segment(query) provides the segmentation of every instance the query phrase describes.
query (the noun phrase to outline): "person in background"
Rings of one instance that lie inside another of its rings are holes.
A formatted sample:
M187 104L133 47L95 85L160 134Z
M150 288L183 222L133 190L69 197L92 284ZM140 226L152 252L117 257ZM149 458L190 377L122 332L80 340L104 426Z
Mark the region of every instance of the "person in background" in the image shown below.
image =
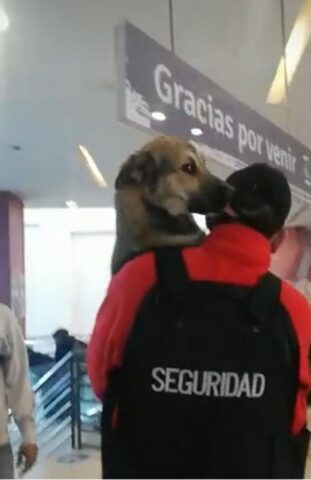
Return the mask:
M17 466L21 468L22 473L28 471L34 464L37 458L38 448L36 443L35 426L33 413L34 405L34 401L29 378L28 362L26 349L18 322L16 318L9 308L0 303L0 478L14 478L14 471L13 458L8 433L9 409L18 427L22 438L22 442L19 449Z
M33 350L32 346L27 346L27 352L29 364L31 379L32 383L36 382L40 378L52 367L54 363L54 359L48 355Z
M55 350L55 360L56 364L58 362L71 351L72 351L74 347L75 341L74 337L70 336L68 330L61 328L60 328L53 334L53 338L55 342L56 349Z
M79 353L85 351L86 347L86 344L78 340L73 336L70 335L67 329L59 328L53 335L56 347L55 354L55 362L58 362L71 351L74 351Z

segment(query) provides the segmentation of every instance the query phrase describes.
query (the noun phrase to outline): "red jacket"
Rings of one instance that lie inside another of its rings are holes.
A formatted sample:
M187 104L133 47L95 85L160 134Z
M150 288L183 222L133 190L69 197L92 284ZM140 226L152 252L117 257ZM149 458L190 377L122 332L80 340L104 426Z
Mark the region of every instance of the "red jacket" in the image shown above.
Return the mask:
M143 298L156 282L154 255L150 252L137 257L128 263L112 278L107 295L99 311L89 346L88 353L88 370L93 388L98 397L102 398L106 388L109 374L113 369L121 365L124 348L138 309ZM208 238L198 247L184 248L183 256L190 278L199 281L205 280L238 285L255 286L260 277L269 270L271 253L270 244L262 235L247 227L235 224L217 226ZM308 355L311 336L311 314L310 307L305 298L288 283L282 281L281 296L281 302L291 318L298 341L300 352L300 361L299 370L300 388L297 395L292 427L293 433L299 433L306 421L307 395L310 383L310 379Z

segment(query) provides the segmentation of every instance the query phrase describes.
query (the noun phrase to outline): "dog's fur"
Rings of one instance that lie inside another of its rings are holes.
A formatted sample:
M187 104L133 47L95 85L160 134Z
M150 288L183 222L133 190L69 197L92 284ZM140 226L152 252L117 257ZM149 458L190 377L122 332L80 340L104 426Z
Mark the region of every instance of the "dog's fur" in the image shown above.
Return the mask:
M201 241L203 234L194 221L190 212L195 213L206 213L210 210L222 208L227 203L228 190L226 184L215 177L208 171L201 156L192 144L177 138L163 136L159 136L150 141L138 151L132 155L128 159L122 166L115 182L115 205L117 213L117 237L112 262L112 272L116 273L130 257L143 251L162 246L195 245Z

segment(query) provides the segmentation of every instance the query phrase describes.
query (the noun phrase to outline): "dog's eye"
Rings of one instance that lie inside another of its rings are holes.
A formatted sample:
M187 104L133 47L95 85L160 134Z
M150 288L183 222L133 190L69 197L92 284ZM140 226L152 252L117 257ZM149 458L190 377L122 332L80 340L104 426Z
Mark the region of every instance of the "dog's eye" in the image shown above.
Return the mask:
M190 175L195 175L197 170L197 168L194 162L188 162L181 166L182 171Z

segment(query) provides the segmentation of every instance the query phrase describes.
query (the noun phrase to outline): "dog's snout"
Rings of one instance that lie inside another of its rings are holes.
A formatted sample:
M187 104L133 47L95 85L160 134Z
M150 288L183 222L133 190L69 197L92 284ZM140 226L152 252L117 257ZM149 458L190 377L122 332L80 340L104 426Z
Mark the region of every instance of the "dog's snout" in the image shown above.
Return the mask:
M191 196L189 204L189 208L192 213L207 214L213 212L218 212L222 210L230 201L230 199L234 191L233 187L227 183L213 176L209 176L208 182L206 182L201 190L195 194Z

